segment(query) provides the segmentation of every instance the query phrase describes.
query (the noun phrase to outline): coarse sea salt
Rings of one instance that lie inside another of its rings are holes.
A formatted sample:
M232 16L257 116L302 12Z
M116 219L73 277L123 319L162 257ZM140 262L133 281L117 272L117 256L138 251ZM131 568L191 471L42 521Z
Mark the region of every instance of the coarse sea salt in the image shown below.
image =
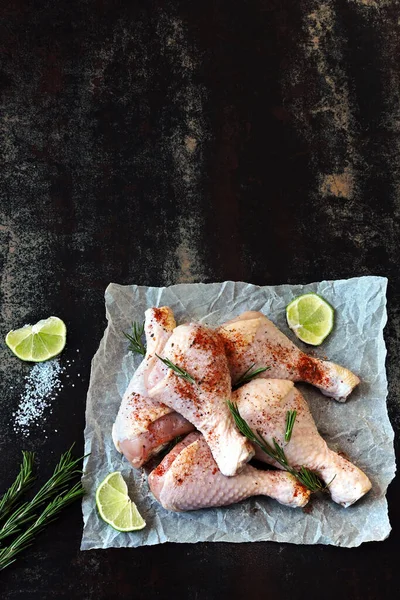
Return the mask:
M43 423L46 419L45 413L50 407L51 403L57 396L59 391L62 387L60 376L65 371L65 367L61 366L59 360L54 360L35 364L25 379L24 389L21 395L17 410L13 413L14 421L13 427L15 432L27 437L30 435L30 426L43 426Z

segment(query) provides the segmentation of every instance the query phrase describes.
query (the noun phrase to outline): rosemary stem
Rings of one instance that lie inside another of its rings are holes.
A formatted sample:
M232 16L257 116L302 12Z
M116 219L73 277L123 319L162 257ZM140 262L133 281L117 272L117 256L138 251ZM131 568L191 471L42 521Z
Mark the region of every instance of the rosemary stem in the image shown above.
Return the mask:
M56 519L61 510L75 500L83 496L84 492L80 481L61 495L56 496L43 510L39 516L37 516L33 523L8 546L0 550L0 570L4 569L13 563L18 555L20 553L32 544L36 535L41 532L46 525Z
M129 343L129 350L132 352L137 353L143 356L146 354L146 349L143 343L142 339L141 339L144 333L144 323L132 322L132 330L131 334L124 332L124 336L128 339Z
M167 358L163 358L156 353L155 354L159 360L160 360L179 377L180 377L188 381L193 384L197 383L196 382L194 378L186 371L168 359Z
M249 382L260 374L270 369L270 367L262 367L255 369L253 372L252 370L256 364L254 362L239 378L232 386L232 388L234 391L243 385Z
M228 400L227 403L231 413L240 432L251 442L256 444L272 459L282 466L282 468L291 474L311 492L324 491L329 487L330 483L325 485L317 475L312 471L303 466L299 469L295 469L289 465L287 458L283 449L273 437L273 448L265 439L259 431L255 434L249 425L241 416L237 404ZM293 420L292 429L294 424L293 414L289 419Z
M34 497L30 501L23 504L14 511L5 522L0 530L0 541L14 534L19 532L22 526L33 521L36 517L37 511L44 504L59 494L65 492L68 484L73 478L81 472L78 468L78 464L82 458L73 459L71 453L71 448L61 456L60 460L55 469L53 474L47 482L42 486Z
M5 493L0 500L0 521L5 521L12 511L19 500L22 494L30 488L35 480L35 476L33 475L34 453L30 452L23 452L23 458L18 475L13 483Z

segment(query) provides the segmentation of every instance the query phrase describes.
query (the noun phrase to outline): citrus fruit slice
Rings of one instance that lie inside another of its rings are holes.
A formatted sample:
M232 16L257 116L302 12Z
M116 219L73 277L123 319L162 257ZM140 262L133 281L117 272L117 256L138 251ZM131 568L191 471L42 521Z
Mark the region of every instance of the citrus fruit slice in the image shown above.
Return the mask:
M317 294L313 293L308 293L297 297L286 307L286 316L289 327L301 341L314 346L320 345L332 330L334 323L334 309L327 301Z
M27 325L19 329L10 331L5 338L6 344L17 357L24 361L37 362L42 362L58 355L64 349L66 341L66 327L63 321L57 317L52 316L47 319L41 320L34 325Z
M130 500L127 486L120 472L110 473L97 488L96 497L96 504L101 518L115 529L122 532L128 532L143 529L146 523L140 514L134 502Z

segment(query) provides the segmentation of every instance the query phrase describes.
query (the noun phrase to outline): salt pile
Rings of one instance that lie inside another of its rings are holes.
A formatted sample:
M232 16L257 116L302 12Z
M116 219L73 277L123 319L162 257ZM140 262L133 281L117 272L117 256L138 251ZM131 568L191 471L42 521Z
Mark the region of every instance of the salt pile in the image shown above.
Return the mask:
M46 420L45 411L50 407L51 403L57 396L59 391L62 387L60 376L65 371L65 367L61 366L58 359L35 364L30 372L25 378L25 382L24 389L21 395L17 410L13 413L14 421L13 427L15 432L28 437L30 433L29 428L32 426L41 426Z

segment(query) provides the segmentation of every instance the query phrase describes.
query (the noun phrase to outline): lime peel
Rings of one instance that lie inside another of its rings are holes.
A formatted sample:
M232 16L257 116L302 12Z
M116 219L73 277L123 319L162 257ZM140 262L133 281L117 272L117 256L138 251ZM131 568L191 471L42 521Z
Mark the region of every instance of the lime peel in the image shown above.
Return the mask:
M127 532L144 529L146 523L140 514L134 502L129 498L127 486L120 472L116 471L108 475L99 485L96 492L96 504L101 518L119 532Z
M332 331L334 324L334 308L321 296L312 292L306 294L300 295L290 302L286 308L286 316L289 327L301 341L314 346L320 345Z

